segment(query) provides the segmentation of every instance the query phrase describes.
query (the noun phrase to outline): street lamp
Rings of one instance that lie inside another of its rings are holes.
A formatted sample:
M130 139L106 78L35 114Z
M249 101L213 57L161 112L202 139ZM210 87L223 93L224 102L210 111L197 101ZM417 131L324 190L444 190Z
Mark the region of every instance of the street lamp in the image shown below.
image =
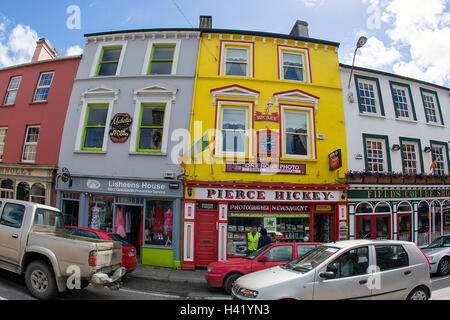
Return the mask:
M358 49L363 47L366 43L368 39L364 36L361 36L358 40L354 54L353 58L352 69L351 67L351 72L348 84L348 89L350 89L350 85L353 72L356 55Z

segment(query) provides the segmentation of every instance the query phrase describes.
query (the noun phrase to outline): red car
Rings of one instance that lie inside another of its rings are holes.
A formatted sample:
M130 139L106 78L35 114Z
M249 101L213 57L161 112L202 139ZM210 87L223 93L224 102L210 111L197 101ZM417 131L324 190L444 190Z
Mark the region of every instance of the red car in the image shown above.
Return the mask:
M228 261L216 262L210 264L207 269L207 273L205 274L206 280L210 286L219 287L223 287L227 293L230 293L233 284L236 279L243 275L253 272L284 264L293 260L301 256L320 245L320 243L291 243L272 243L243 258L230 258Z
M96 239L121 242L123 251L122 260L122 266L126 268L127 273L130 273L136 269L137 265L136 248L121 238L120 235L110 232L92 229L70 226L66 226L66 230L67 234L71 235Z

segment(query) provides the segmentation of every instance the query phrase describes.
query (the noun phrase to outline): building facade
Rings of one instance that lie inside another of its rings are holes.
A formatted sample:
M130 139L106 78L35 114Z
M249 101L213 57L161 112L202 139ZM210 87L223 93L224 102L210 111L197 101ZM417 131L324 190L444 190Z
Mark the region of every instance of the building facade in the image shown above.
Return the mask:
M0 121L0 197L30 201L54 206L56 202L55 189L55 181L58 170L58 162L61 138L71 91L81 56L60 58L49 42L43 38L38 41L32 61L28 63L6 68L0 70L0 90L1 94Z
M355 68L352 78L350 79L351 67L341 64L342 87L347 88L350 81L350 90L344 93L344 102L347 138L349 172L346 179L350 186L348 198L350 238L395 239L414 241L420 245L428 243L440 235L450 233L450 185L449 174L450 112L449 88L391 74L363 68Z
M290 35L244 31L211 29L212 23L202 29L190 131L192 147L191 158L185 165L185 183L183 226L183 269L205 266L211 262L245 254L245 237L252 226L265 227L271 232L282 232L285 237L293 241L313 240L326 242L346 238L346 234L339 234L339 225L343 231L347 229L345 175L347 168L342 91L338 63L338 43L310 38L306 23L298 21Z
M125 230L124 236L137 248L142 263L146 264L176 268L180 266L180 239L183 186L180 179L181 167L171 156L176 141L172 141L172 133L178 129L188 130L194 85L199 38L199 32L194 30L171 29L167 30L144 30L102 33L86 35L86 46L73 89L62 140L59 165L67 174L57 182L58 204L66 216L66 224L92 228L117 231L121 224Z

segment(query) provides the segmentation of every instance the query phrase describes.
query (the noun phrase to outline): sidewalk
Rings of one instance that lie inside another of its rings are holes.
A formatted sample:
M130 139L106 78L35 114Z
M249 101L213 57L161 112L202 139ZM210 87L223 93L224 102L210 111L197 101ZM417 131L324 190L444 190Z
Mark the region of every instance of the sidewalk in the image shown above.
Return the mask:
M150 266L146 265L138 264L137 269L127 276L134 278L152 280L189 283L193 284L206 285L207 283L205 277L206 270L177 270L169 268Z
M441 289L434 291L432 291L432 294L430 300L450 300L450 288L443 288L445 289Z

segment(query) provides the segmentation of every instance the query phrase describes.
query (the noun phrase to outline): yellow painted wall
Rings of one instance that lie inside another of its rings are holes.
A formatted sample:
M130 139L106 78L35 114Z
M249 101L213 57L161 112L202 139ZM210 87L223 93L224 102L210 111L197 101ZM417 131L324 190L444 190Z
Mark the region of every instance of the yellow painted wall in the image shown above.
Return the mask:
M306 175L290 175L286 174L268 175L256 173L235 173L225 172L225 161L221 164L214 163L221 160L212 155L214 165L210 165L210 150L203 151L203 164L187 164L185 172L186 180L211 181L279 182L309 184L335 184L343 182L344 174L347 170L347 156L342 91L337 52L336 47L332 46L326 47L322 44L308 43L312 83L304 83L296 81L279 80L278 45L305 48L305 42L301 41L287 40L278 38L274 44L274 38L247 35L213 34L204 33L201 38L191 121L191 142L195 142L202 137L206 130L215 128L216 116L216 107L213 103L212 89L233 85L238 85L260 92L256 110L265 114L269 98L275 104L274 93L288 91L297 89L319 97L318 111L315 115L316 134L321 134L325 136L324 140L316 140L317 150L317 159L311 160L280 159L280 163L297 163L306 164ZM254 77L219 76L219 66L221 58L221 41L242 41L242 35L246 42L254 42ZM329 171L328 154L338 149L342 150L343 167L336 171ZM266 128L266 122L253 122L256 130ZM280 130L280 124L273 122L268 122L269 129ZM273 106L268 113L281 112ZM256 136L254 140L254 154L256 157ZM246 158L245 160L252 162L256 158ZM238 100L253 101L245 98ZM234 100L239 98L224 98ZM201 129L197 126L201 122ZM308 106L314 105L302 103Z

